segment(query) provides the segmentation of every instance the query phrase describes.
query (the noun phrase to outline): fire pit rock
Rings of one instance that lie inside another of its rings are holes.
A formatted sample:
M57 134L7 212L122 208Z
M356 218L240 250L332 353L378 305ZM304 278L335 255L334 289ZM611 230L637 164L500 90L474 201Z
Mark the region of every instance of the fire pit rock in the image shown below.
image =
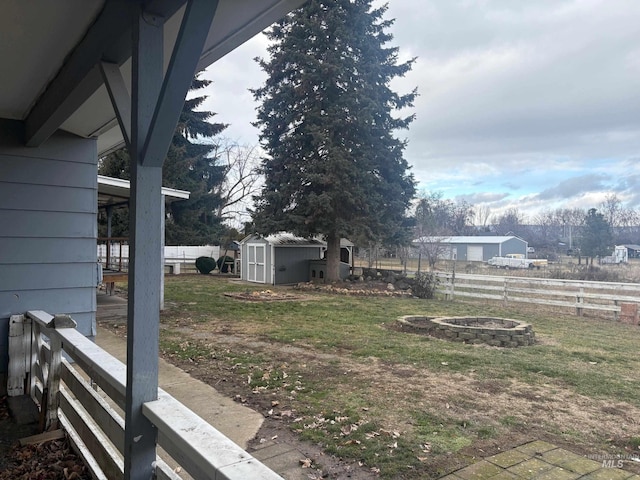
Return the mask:
M533 345L535 341L535 336L531 324L517 320L491 317L440 317L404 316L399 318L397 322L403 331L425 334L444 339L472 344L486 344L490 346L511 348L515 347Z

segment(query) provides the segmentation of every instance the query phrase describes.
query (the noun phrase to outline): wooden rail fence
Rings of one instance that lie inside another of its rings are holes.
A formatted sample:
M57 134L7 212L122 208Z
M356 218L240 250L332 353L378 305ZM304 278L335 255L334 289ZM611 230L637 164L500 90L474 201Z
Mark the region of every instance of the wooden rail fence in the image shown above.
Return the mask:
M30 311L23 315L15 315L10 318L9 349L10 360L8 389L11 396L28 394L32 396L41 407L42 429L51 429L61 425L91 471L93 478L101 480L119 480L124 478L124 439L125 419L94 389L95 384L122 410L125 405L126 379L126 366L76 330L74 321L66 315L52 316L42 311ZM257 460L166 392L159 388L157 400L143 404L143 414L158 428L158 443L192 478L208 480L236 480L257 479L274 480L282 478ZM183 479L158 456L155 466L155 478L162 480L178 480ZM62 349L75 361L74 366L64 359ZM77 364L85 374L75 368Z
M524 303L546 305L574 309L577 316L581 316L585 310L612 312L617 321L624 303L640 304L640 284L600 282L501 276L476 275L468 274L436 273L440 281L438 291L445 295L446 300L458 297L467 297L502 301L506 304L513 303Z

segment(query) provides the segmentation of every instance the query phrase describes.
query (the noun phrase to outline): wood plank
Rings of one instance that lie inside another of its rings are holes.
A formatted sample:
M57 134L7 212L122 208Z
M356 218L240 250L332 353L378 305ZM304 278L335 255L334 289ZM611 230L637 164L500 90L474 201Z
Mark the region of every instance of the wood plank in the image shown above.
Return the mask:
M64 431L60 429L56 429L56 430L45 432L35 435L23 438L19 440L20 446L38 444L49 441L54 440L60 439L65 437Z
M62 329L56 331L63 343L65 352L71 356L79 365L116 403L120 408L124 408L126 385L126 366L100 347L80 333L75 329ZM27 316L40 324L48 324L54 317L43 311L28 311Z
M83 443L81 439L71 423L64 414L63 412L60 412L59 416L61 424L68 436L74 450L82 459L84 463L88 468L94 480L109 480L102 471L100 467L87 448Z
M155 470L156 480L183 480L183 478L172 470L170 466L159 457L157 457Z
M58 420L57 415L59 403L60 379L60 372L62 357L62 344L58 335L53 334L49 337L50 347L50 355L47 381L46 422L45 427L49 429L52 425L57 426ZM43 354L41 357L42 361L46 361Z
M82 405L87 412L95 421L121 454L124 452L124 428L125 424L124 420L91 386L88 382L84 380L73 366L63 359L61 373L61 377L69 390Z
M25 394L25 382L28 380L29 368L28 360L30 356L30 350L25 342L25 326L26 318L22 315L11 315L9 322L9 338L8 353L9 357L7 390L8 396L19 396ZM29 346L30 344L30 335L29 337Z
M66 418L70 423L77 434L78 438L90 453L106 477L111 480L118 480L124 478L124 462L117 450L90 416L80 408L78 401L72 397L63 387L60 391L60 408Z
M158 429L158 443L189 473L196 478L203 479L236 478L277 479L282 480L281 477L253 457L185 406L169 395L163 392L156 401L143 403L143 413ZM240 467L244 475L234 476L227 476L221 471Z

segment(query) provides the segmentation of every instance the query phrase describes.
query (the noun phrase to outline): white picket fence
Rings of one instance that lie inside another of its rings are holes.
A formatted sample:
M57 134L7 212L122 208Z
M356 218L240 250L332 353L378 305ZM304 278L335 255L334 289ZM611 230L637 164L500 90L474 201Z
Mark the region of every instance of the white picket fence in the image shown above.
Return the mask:
M505 304L514 303L526 303L575 309L575 313L580 316L587 310L613 312L614 318L618 320L622 303L640 304L640 284L632 283L619 283L533 278L523 277L496 276L450 273L436 273L440 281L438 291L448 299L459 297L466 297L501 301Z
M30 311L23 315L13 315L10 320L9 345L9 371L8 392L10 396L31 395L41 407L42 430L62 427L89 468L94 479L105 480L120 480L124 478L124 456L133 454L125 452L125 419L96 391L98 386L118 408L125 410L126 366L76 330L74 321L66 315L52 316L42 311ZM158 399L143 404L142 413L158 428L158 444L190 477L206 480L243 480L250 479L281 480L283 479L162 389L158 389ZM184 478L158 457L155 463L155 478L162 480L179 480ZM62 355L62 349L76 362L71 365Z

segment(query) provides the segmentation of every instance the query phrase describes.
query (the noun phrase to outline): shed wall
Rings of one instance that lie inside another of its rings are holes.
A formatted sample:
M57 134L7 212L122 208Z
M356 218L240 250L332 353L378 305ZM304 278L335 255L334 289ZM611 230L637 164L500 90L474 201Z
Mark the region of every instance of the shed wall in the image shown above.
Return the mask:
M39 148L27 148L22 145L24 134L22 124L16 121L0 120L0 374L7 371L8 320L10 315L38 309L52 314L63 313L71 314L78 323L78 330L89 337L95 335L96 292L97 182L97 150L95 140L81 138L59 131Z
M274 254L275 258L273 263L275 276L275 284L290 284L309 281L309 260L316 260L321 258L321 248L316 246L310 247L274 247Z

